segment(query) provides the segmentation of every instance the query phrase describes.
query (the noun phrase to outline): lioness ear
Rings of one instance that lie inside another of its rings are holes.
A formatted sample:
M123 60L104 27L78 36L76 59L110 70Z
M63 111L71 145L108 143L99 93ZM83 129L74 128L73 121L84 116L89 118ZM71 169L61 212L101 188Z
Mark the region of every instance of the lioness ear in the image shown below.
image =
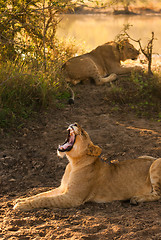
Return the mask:
M118 50L122 50L125 46L128 42L129 44L129 40L130 39L126 38L122 40L120 40L117 44L117 48Z
M102 149L98 146L93 144L89 144L88 147L87 151L87 155L94 156L95 156L95 157L100 155L102 151Z

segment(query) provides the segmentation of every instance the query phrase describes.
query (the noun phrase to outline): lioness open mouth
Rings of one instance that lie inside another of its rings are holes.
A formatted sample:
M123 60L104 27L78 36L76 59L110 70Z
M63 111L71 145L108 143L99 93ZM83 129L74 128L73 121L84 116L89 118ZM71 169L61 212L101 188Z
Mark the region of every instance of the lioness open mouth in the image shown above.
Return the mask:
M75 142L76 136L72 127L70 127L66 130L68 130L68 136L66 140L63 145L59 145L58 150L61 152L70 151L72 148Z

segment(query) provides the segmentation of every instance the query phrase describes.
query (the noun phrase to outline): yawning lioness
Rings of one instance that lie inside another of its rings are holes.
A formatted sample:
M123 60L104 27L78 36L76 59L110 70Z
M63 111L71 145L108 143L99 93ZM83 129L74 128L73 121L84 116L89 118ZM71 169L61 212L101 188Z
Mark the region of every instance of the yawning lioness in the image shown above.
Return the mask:
M67 139L64 144L58 147L58 155L62 157L66 156L69 161L64 174L62 178L60 187L47 192L44 192L28 198L18 200L13 209L25 210L29 210L37 208L65 208L76 207L88 201L100 203L110 202L116 200L129 200L133 205L139 202L154 201L161 199L161 158L156 159L148 156L143 156L139 158L120 162L108 163L101 160L100 156L102 149L98 146L94 145L86 131L76 123L69 125Z

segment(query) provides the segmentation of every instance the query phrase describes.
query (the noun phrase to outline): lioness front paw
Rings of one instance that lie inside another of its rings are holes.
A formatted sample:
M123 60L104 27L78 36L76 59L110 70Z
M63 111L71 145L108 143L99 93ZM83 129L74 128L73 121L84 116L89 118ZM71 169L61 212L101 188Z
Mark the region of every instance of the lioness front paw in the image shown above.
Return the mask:
M13 208L15 210L28 211L32 209L27 201L25 201L17 200L16 203Z

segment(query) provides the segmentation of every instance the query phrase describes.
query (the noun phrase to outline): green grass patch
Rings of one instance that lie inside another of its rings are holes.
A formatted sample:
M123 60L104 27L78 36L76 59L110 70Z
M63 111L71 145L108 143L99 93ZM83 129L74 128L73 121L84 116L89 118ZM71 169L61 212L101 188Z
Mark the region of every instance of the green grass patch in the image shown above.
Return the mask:
M130 112L128 111L134 112L137 116L142 117L147 117L153 119L157 119L159 122L161 119L161 76L160 74L155 74L151 77L146 73L138 73L134 72L129 76L125 77L121 77L118 81L114 82L107 92L107 94L105 98L111 106L112 107L112 111L119 111Z
M38 111L41 109L45 109L53 104L55 104L55 100L58 99L62 100L63 99L68 98L68 93L66 93L67 90L63 86L62 81L57 75L56 71L52 71L44 74L43 71L39 71L31 70L27 68L21 67L11 63L7 63L6 65L1 66L0 71L0 127L3 128L9 127L15 124L21 124L23 120L29 118L33 113Z

